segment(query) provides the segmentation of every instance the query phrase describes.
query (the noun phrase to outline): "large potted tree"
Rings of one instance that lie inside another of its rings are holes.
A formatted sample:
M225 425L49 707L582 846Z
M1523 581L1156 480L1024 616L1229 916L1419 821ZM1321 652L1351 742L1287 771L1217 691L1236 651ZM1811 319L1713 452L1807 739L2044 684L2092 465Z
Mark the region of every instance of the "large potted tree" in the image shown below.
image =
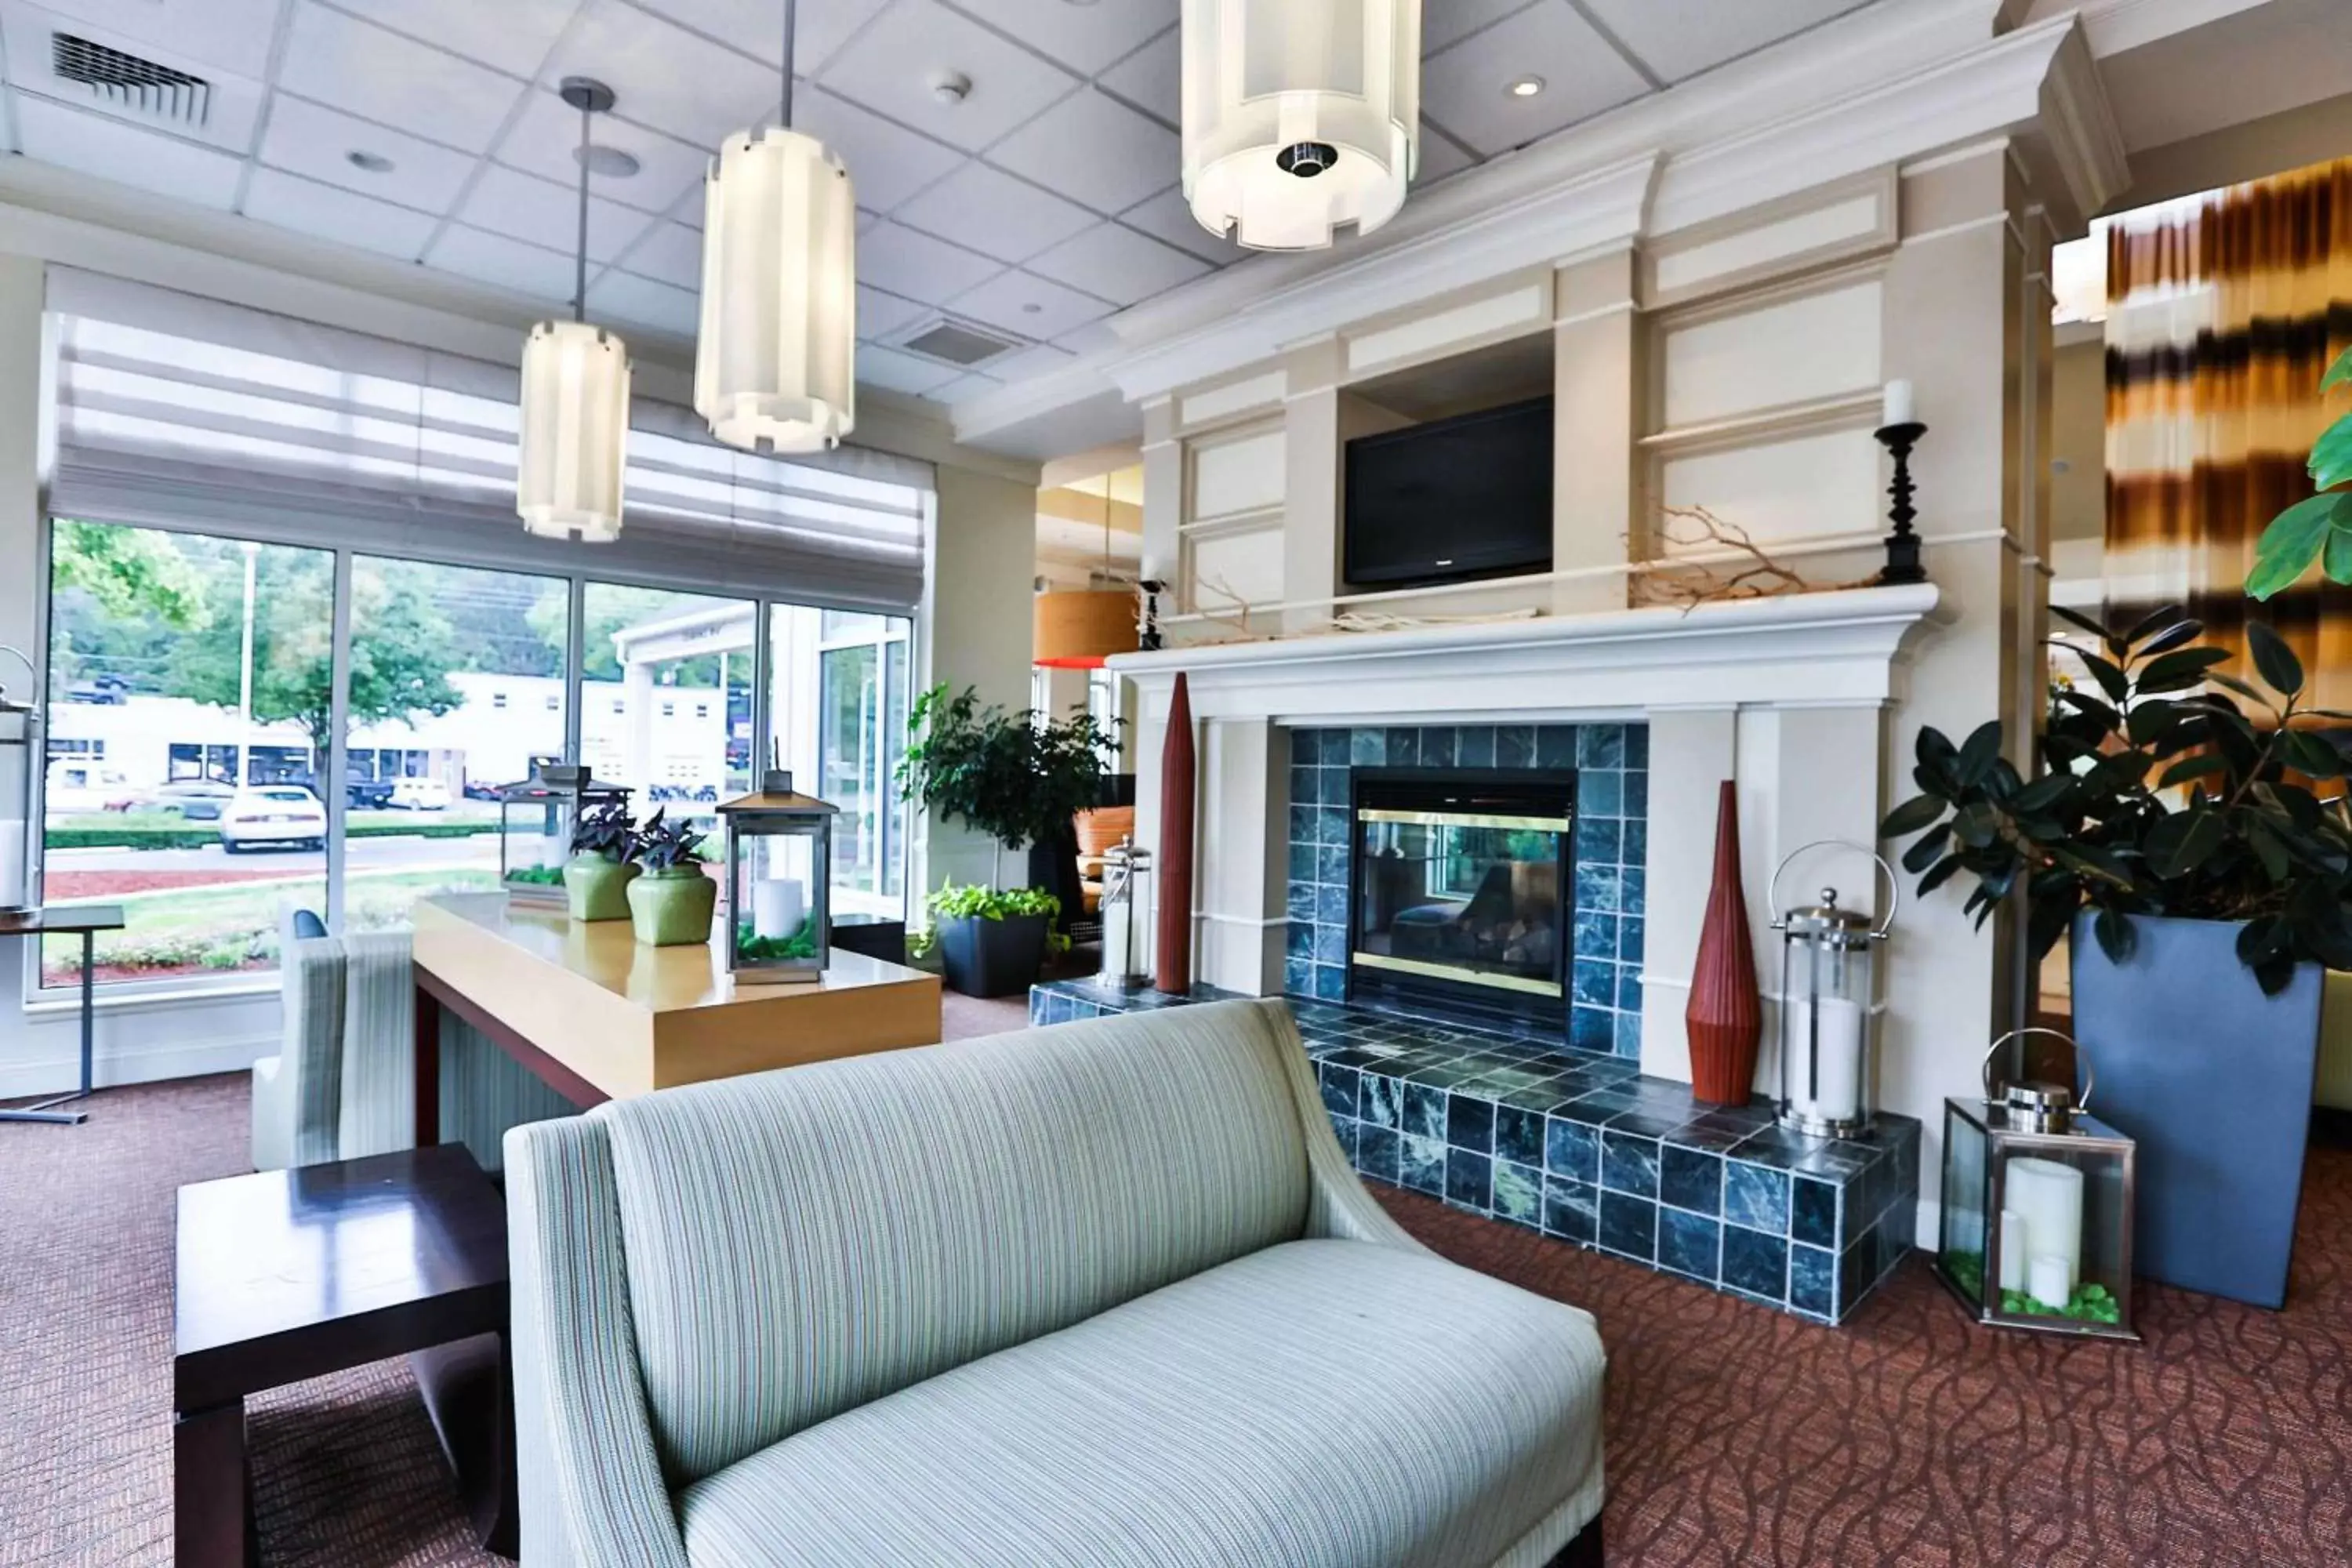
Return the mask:
M897 773L908 799L987 836L995 843L994 870L988 888L944 886L932 893L926 906L947 983L966 995L994 996L1017 994L1035 981L1056 938L1053 923L1062 906L1052 888L1003 888L1004 853L1031 844L1057 842L1074 813L1099 799L1104 756L1115 748L1110 737L1084 713L1058 722L980 702L972 688L955 694L943 684L919 696L909 713L910 741Z
M2345 717L2302 706L2305 671L2268 626L2247 627L2260 687L2219 671L2229 652L2194 645L2204 628L2172 608L2116 630L2053 606L2094 641L2076 652L2089 681L2057 691L2040 743L2043 773L2028 781L2003 755L2002 726L1988 722L1957 746L1932 727L1920 732L1915 775L1922 793L1892 812L1881 829L1890 839L1918 836L1903 856L1926 895L1964 872L1975 879L1966 904L1979 924L2018 894L2036 963L2070 931L2074 1032L2097 1072L2094 1112L2139 1141L2135 1267L2159 1280L2269 1306L2284 1302L2316 1058L2322 966L2352 966L2352 821L2343 792L2344 756L2309 723Z

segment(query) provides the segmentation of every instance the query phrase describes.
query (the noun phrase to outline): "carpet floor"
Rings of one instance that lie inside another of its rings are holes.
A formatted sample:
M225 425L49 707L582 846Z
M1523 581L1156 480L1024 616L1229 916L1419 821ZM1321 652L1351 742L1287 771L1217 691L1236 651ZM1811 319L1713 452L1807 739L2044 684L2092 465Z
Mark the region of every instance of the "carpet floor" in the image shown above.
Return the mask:
M1745 1568L1760 1564L1962 1568L2341 1564L2352 1562L2352 1152L2315 1148L2309 1165L2291 1305L2274 1314L2155 1288L2145 1294L2143 1347L2056 1341L1971 1327L1916 1258L1843 1329L1827 1330L1399 1192L1381 1195L1415 1234L1456 1260L1594 1311L1607 1343L1608 1562L1616 1568ZM246 1080L225 1077L105 1091L80 1130L0 1125L0 1563L145 1564L170 1562L171 1236L175 1186L240 1171L247 1142ZM267 1564L347 1568L495 1563L468 1544L404 1361L278 1390L252 1403L257 1502ZM950 1019L959 1036L1019 1023L1013 1004Z

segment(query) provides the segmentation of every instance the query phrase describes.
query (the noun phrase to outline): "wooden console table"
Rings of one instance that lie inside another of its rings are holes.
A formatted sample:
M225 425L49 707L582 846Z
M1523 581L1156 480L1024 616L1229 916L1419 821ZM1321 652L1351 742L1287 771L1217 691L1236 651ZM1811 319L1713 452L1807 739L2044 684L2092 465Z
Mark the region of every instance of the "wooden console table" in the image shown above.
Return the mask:
M940 981L933 975L837 948L821 982L737 987L714 945L653 948L635 943L629 921L572 922L559 910L510 905L503 893L447 895L418 900L414 910L415 1129L420 1146L439 1140L439 1024L443 1009L473 1026L573 1103L584 1107L658 1089L826 1059L939 1042L941 1033Z

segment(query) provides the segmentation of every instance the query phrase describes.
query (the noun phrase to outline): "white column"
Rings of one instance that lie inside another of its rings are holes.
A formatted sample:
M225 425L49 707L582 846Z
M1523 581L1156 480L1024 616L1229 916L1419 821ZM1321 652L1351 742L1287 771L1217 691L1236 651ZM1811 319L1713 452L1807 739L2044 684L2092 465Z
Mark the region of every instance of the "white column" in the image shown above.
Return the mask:
M1288 735L1265 719L1217 719L1203 725L1199 826L1194 856L1196 892L1195 977L1210 984L1250 995L1274 995L1281 993L1286 918L1287 834L1268 827L1287 821Z
M1690 1076L1685 1016L1707 895L1719 784L1735 776L1738 757L1736 710L1721 709L1654 710L1649 717L1650 758L1643 968L1642 1068L1646 1074L1686 1082Z
M1033 638L1032 583L1035 561L1036 497L1035 486L948 465L938 470L938 510L923 636L926 672L919 686L933 683L975 688L981 700L1016 710L1027 708ZM926 886L989 881L999 860L992 840L960 825L950 827L931 817L926 825ZM1003 874L1012 885L1024 885L1025 864L1016 853L1005 854Z

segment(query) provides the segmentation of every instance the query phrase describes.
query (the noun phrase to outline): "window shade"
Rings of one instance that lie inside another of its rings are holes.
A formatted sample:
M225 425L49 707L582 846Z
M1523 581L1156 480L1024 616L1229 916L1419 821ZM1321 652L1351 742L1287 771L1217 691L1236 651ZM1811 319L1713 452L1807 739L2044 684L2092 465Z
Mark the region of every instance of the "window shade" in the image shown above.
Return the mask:
M49 503L56 513L128 522L221 526L370 549L540 570L593 570L661 584L757 592L804 602L909 614L922 596L925 526L934 481L930 465L856 447L793 461L758 457L711 442L691 410L639 397L632 410L624 535L611 545L531 539L513 514L520 384L516 369L73 269L52 268L47 301L56 321L57 461Z

